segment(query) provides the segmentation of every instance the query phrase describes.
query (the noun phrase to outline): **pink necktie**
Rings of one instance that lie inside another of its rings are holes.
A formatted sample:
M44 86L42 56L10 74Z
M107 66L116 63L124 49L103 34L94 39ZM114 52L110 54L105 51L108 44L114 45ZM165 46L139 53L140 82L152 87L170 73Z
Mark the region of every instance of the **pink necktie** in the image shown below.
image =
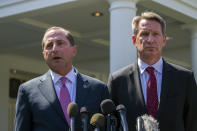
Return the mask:
M149 74L149 78L147 86L147 107L149 114L153 116L154 117L156 117L156 113L158 108L158 102L157 87L157 83L156 78L154 73L154 69L153 67L150 67L146 68L146 70Z
M70 99L70 95L68 90L65 84L65 83L67 79L66 77L61 77L60 80L62 84L61 88L60 89L60 93L59 97L60 103L66 119L68 123L69 126L70 124L70 119L67 113L67 108L69 104L71 101Z

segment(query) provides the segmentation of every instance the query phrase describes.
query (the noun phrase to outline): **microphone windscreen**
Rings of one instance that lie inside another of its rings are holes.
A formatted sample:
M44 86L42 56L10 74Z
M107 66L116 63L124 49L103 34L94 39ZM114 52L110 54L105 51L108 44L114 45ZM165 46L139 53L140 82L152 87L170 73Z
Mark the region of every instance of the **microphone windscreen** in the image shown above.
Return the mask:
M87 108L85 107L81 107L80 112L81 113L88 113Z
M157 120L150 115L144 114L146 115L141 116L143 122L143 126L146 131L159 131L159 124Z
M78 107L76 103L72 102L68 105L67 112L70 118L72 117L76 117L78 113Z
M118 111L122 110L125 111L126 111L126 109L124 105L121 104L117 106L116 109Z
M101 128L104 127L105 123L105 118L103 114L97 113L93 115L90 121L90 123L91 125L101 127Z
M101 107L101 111L102 109L103 114L109 114L115 111L116 107L115 109L115 105L112 100L108 99L106 99L102 101L100 105Z

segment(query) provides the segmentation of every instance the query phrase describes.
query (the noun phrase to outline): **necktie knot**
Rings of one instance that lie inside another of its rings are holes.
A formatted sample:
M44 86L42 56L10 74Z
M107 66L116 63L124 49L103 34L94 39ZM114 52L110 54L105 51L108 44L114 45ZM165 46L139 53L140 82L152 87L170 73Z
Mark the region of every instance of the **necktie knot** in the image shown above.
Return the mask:
M67 79L66 77L61 77L60 80L63 86L63 83L64 85Z
M152 67L147 67L146 70L149 74L153 74L154 72L154 68Z

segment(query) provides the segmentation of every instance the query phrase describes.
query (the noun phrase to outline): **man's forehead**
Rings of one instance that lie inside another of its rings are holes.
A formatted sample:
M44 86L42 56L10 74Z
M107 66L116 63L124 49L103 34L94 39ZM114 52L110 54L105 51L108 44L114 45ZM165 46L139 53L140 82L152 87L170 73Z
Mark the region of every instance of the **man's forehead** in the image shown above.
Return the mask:
M154 27L156 25L160 25L160 23L159 22L155 20L143 19L141 21L140 19L139 26L152 26L154 23Z
M161 26L160 23L154 20L142 19L139 23L139 24L138 28L142 30L153 29L154 28L155 29L159 29L160 28L161 30Z

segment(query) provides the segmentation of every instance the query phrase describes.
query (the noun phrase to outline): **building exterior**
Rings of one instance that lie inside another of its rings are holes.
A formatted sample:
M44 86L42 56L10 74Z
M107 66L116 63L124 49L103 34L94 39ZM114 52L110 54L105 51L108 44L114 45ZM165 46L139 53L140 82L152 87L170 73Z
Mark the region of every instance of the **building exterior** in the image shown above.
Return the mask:
M46 29L51 26L60 26L70 30L74 35L78 48L78 53L74 61L74 66L82 72L97 78L106 82L109 74L120 68L133 62L137 59L137 53L135 48L132 44L131 37L132 33L131 28L131 21L134 16L139 14L143 11L147 10L156 12L166 19L167 23L167 34L169 38L167 45L164 49L163 54L165 60L181 65L194 71L196 79L197 77L197 2L194 0L57 0L53 1L49 0L0 0L0 34L1 38L0 49L0 58L1 62L0 75L0 102L1 106L0 111L0 127L1 131L9 131L13 130L13 120L17 88L19 84L23 82L46 72L48 69L42 57L41 40ZM94 17L94 12L101 12L101 17Z

